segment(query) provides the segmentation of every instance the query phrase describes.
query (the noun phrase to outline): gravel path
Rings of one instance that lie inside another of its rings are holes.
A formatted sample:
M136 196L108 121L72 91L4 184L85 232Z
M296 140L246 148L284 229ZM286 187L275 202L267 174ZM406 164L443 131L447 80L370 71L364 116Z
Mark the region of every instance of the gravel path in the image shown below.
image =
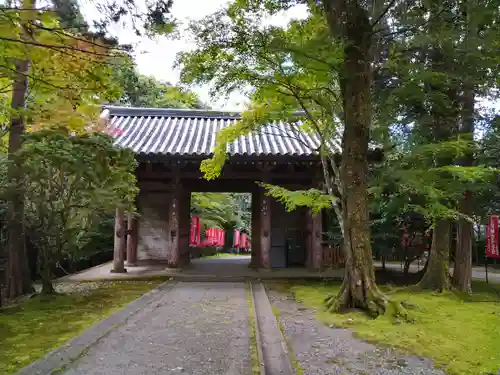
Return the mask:
M269 290L268 295L271 302L280 312L279 319L284 334L293 352L295 358L306 375L440 375L444 375L443 371L433 368L431 361L415 357L398 355L389 349L380 348L353 337L352 332L347 329L330 328L317 321L314 310L305 309L290 296L286 296L275 291Z
M64 375L130 375L189 374L193 375L218 374L230 375L251 374L251 369L247 286L243 283L208 283L179 283L170 290L165 292L155 301L132 317L123 325L115 329L97 343L83 356L71 365Z

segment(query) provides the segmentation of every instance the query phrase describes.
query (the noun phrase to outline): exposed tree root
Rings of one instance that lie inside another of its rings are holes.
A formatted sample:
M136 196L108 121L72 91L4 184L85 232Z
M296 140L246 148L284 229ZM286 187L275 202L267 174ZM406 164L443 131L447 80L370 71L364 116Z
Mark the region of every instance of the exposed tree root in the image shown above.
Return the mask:
M338 294L332 294L326 297L324 301L327 311L334 313L341 313L351 309L359 309L365 312L372 318L376 318L382 315L386 315L403 320L410 323L415 321L402 303L391 300L375 286L364 290L364 293L350 293L348 282L344 282Z
M451 290L451 278L448 273L441 272L437 274L435 273L426 272L418 284L414 286L414 290L424 290L435 291L441 293L447 290Z

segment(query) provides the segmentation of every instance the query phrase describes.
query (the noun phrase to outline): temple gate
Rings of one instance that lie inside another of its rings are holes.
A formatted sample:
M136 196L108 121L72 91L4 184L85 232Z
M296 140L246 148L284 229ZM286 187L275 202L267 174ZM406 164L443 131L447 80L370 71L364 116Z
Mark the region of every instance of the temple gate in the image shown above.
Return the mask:
M118 146L131 149L136 153L139 164L136 175L140 191L137 198L138 217L129 216L126 245L117 232L115 245L126 251L127 267L145 260L163 262L170 267L181 267L189 264L190 196L192 192L243 192L252 194L251 266L269 268L300 266L318 270L323 267L322 225L321 214L313 215L310 209L301 208L288 213L281 203L264 194L260 182L270 183L291 189L320 188L323 182L321 165L317 151L319 140L313 135L298 131L297 125L277 122L265 126L256 133L240 137L228 147L228 159L219 178L211 181L204 180L199 169L202 160L211 157L217 131L238 121L240 114L200 110L160 109L113 107L106 107L100 115L113 130L113 135ZM115 256L115 272L123 272L123 256ZM123 217L117 217L117 223L123 223ZM117 215L124 214L117 209Z

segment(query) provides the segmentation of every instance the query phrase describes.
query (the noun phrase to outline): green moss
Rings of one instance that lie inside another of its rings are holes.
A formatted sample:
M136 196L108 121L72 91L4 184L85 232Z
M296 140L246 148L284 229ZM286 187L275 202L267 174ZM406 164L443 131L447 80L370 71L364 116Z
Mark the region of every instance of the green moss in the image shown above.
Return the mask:
M250 350L252 371L252 375L261 375L260 366L260 361L263 360L259 358L258 351L257 341L256 324L254 312L254 308L252 291L249 285L247 288L247 300L249 311L250 340Z
M500 367L500 308L495 291L481 283L475 283L473 287L475 294L472 298L453 293L436 294L428 292L418 292L402 289L386 290L392 299L400 302L404 301L413 306L411 313L416 322L412 324L400 322L385 315L374 320L359 312L344 314L331 314L323 310L323 301L328 294L337 292L341 285L332 283L296 284L287 283L287 290L308 307L318 309L318 319L325 324L335 326L352 328L358 336L370 342L386 344L406 352L433 359L435 363L450 374L465 375L496 373Z
M158 285L159 281L136 282L114 282L98 289L90 290L86 295L78 294L47 296L40 296L27 300L22 304L6 308L0 309L0 374L6 375L14 373L30 363L42 357L49 352L96 323Z

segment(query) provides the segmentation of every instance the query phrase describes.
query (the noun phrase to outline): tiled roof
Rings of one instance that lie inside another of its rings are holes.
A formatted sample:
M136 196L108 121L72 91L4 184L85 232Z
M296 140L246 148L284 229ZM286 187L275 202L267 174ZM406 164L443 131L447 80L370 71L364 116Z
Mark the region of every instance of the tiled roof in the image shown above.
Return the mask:
M101 117L107 118L117 145L130 149L140 155L189 156L210 156L214 148L217 131L234 123L240 118L239 113L220 112L200 110L112 107L104 107ZM228 145L228 153L233 156L314 156L320 142L315 135L299 131L298 127L303 123L299 120L292 124L279 121L266 125L256 132L240 137L234 142Z

